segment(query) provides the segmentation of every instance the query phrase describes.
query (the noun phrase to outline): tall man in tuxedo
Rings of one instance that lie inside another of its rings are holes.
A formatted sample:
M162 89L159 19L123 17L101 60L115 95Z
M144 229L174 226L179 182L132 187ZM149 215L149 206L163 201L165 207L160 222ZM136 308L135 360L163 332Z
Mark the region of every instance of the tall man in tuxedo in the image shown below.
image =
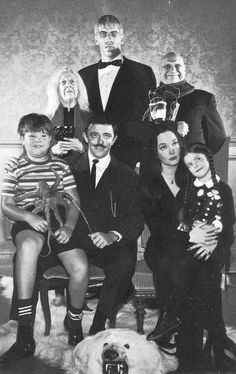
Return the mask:
M185 80L186 72L186 66L183 57L174 52L170 52L162 57L160 67L160 73L161 81L160 85L172 85L180 90L180 97L177 102L180 104L175 121L180 122L180 121L188 123L189 131L184 139L188 144L194 142L201 142L206 144L211 150L214 155L219 151L225 140L226 136L223 123L216 107L216 101L214 95L206 91L197 89Z
M118 138L112 149L112 154L118 159L124 162L134 168L136 164L140 159L145 144L142 141L145 127L142 121L143 114L149 102L148 97L149 90L154 90L156 86L156 80L151 67L126 58L122 54L121 48L123 43L124 34L122 25L118 19L112 15L105 15L100 17L95 25L95 43L99 46L101 57L99 62L84 68L79 71L87 89L89 101L89 107L93 111L94 115L104 113L110 116L116 124L118 128Z
M84 219L80 216L75 230L78 234L77 243L79 247L84 249L90 262L102 268L105 274L105 278L92 325L89 332L90 336L105 329L105 323L107 319L111 320L117 305L123 302L129 289L135 269L137 249L136 241L143 229L143 217L141 213L137 184L139 176L131 168L110 155L110 151L117 139L117 127L103 116L98 116L92 120L84 135L85 140L88 144L88 151L82 155L78 154L70 164L77 186L82 208L90 227L86 224Z

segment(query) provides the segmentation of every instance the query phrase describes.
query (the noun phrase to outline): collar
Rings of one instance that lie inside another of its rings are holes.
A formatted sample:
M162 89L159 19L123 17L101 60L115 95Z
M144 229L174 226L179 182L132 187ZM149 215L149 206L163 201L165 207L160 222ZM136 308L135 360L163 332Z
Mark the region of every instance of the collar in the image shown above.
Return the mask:
M208 189L214 186L213 180L211 179L204 183L202 182L197 178L194 181L194 186L197 187L201 187L205 185ZM216 176L217 184L220 180L220 178L217 174Z
M116 66L111 64L101 69L98 69L99 74L101 75L105 73L107 74L110 71L117 71L119 70L121 66ZM108 61L104 61L102 60L98 62L98 66L99 64L99 62L110 62L110 63L117 60L121 60L123 65L123 63L124 59L123 59L122 55L117 55L115 59Z
M99 163L97 163L97 167L104 169L106 169L108 166L111 160L111 158L110 154L109 154L104 157L100 159L99 158ZM90 169L91 171L93 161L95 158L91 153L89 149L88 151L88 157Z
M180 97L182 97L194 91L195 89L195 87L189 84L186 80L183 80L177 83L168 84L165 86L172 86L178 88L180 92ZM160 82L160 86L165 85L163 82Z

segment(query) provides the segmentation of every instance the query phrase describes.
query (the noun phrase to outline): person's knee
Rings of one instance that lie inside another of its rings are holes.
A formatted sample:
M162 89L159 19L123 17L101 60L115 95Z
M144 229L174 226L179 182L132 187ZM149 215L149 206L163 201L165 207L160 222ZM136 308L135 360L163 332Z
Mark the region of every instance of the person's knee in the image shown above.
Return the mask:
M26 257L26 259L38 258L38 256L42 248L42 240L36 237L35 238L31 237L27 237L29 238L24 238L24 240L18 240L16 244L17 246L17 252L16 256L21 256Z
M122 254L118 257L116 259L112 265L112 271L117 273L118 274L122 275L127 274L133 274L135 270L136 259L134 255L129 251L126 252Z
M72 255L70 260L65 262L63 261L70 278L72 278L76 281L80 281L83 279L87 279L89 274L89 267L88 263L87 258L83 251L78 250Z

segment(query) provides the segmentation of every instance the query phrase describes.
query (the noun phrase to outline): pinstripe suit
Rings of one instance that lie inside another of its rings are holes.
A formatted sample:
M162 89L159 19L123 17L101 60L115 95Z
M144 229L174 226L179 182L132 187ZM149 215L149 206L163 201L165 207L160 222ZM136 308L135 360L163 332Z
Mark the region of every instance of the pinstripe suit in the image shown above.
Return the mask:
M79 247L85 249L89 260L104 270L106 276L98 304L97 309L110 318L116 304L121 302L128 290L135 268L137 246L136 241L143 229L143 218L139 204L139 198L137 190L138 176L131 168L124 164L113 158L98 183L95 192L93 192L90 183L90 175L88 157L86 153L77 160L73 159L70 166L75 178L81 202L81 207L84 212L93 232L107 232L113 229L122 235L122 240L102 249L95 247L88 236L89 232L87 227L82 217L79 217L78 223L75 232L77 234Z

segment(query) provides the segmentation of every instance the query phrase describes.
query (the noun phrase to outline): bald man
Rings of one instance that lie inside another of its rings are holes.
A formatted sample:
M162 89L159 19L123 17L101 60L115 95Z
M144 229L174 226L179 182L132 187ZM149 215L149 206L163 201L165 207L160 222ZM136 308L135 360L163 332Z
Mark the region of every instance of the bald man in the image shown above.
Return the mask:
M185 139L186 143L199 142L205 143L211 150L213 154L216 154L222 146L225 140L226 136L222 120L217 110L215 98L213 94L203 90L196 89L185 80L186 72L186 66L183 57L174 52L170 52L161 58L160 72L161 81L159 85L170 84L180 89L180 97L178 101L180 105L177 114L176 121L183 121L187 123L189 127L189 131Z

